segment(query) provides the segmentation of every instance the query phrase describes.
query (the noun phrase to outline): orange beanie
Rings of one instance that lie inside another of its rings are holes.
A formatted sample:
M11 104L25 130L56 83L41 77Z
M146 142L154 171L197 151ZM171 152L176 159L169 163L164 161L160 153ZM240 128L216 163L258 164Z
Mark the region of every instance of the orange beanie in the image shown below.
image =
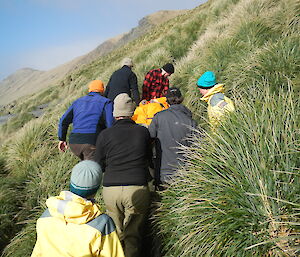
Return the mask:
M91 81L88 87L89 88L89 92L98 92L103 93L104 91L104 83L100 80L95 80Z

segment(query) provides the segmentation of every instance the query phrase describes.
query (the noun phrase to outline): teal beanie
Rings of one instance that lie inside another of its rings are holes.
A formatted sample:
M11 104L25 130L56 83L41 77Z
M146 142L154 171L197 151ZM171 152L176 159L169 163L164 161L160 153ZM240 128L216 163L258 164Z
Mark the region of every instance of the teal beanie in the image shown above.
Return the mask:
M197 86L200 88L206 89L210 89L211 88L217 84L215 74L211 71L207 71L199 78L197 82Z
M73 193L85 198L92 195L96 193L100 185L102 178L102 171L100 165L96 162L89 160L85 160L78 163L78 164L74 166L71 173L70 190Z

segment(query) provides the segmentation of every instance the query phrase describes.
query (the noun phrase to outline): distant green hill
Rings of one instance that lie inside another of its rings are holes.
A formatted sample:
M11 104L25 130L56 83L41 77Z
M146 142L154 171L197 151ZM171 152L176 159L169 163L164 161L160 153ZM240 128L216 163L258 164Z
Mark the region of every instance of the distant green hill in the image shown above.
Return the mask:
M1 128L0 181L0 242L3 247L8 243L3 256L30 256L35 240L35 221L45 208L45 200L51 195L55 195L62 189L67 189L70 170L77 161L70 153L60 154L57 149L57 125L60 117L72 101L87 92L87 84L94 79L102 79L106 84L113 71L119 68L121 60L127 56L133 58L140 86L146 72L175 59L175 73L171 78L171 84L180 87L185 95L185 103L192 111L199 124L199 136L194 137L192 147L185 149L187 160L184 166L179 169L178 178L170 188L161 194L162 202L155 219L156 229L161 234L165 256L299 256L300 233L299 229L300 191L299 183L300 151L299 123L300 55L300 5L298 0L211 0L204 4L172 19L143 36L97 60L76 70L53 87L20 101L11 111L17 115ZM195 85L199 75L208 70L214 71L219 81L225 83L228 95L235 101L237 111L214 133L207 127L205 107L199 100L200 96ZM27 114L36 107L45 103L49 103L46 113L37 120ZM101 201L101 194L96 197Z

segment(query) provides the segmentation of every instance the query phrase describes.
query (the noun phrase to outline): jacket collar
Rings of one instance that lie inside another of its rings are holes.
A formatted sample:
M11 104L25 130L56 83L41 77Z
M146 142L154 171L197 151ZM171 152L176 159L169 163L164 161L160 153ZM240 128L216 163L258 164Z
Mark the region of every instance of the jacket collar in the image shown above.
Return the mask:
M132 70L132 68L126 65L123 65L121 69L127 69Z
M123 125L130 124L136 124L133 120L129 119L121 119L119 120L115 120L114 125L115 126Z
M89 92L88 95L100 95L101 96L100 92Z
M217 93L223 93L224 91L224 84L218 84L216 85L210 89L208 91L202 98L199 99L202 100L206 102L208 102L211 96Z

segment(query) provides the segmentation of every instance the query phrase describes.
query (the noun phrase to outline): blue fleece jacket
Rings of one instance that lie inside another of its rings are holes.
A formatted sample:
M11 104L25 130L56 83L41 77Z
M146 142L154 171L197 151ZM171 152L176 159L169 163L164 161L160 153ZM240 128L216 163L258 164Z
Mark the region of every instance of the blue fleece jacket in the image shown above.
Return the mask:
M90 92L89 94L80 98L73 102L73 103L63 115L60 120L58 128L58 136L60 141L66 141L66 137L69 125L73 122L73 129L70 136L69 140L71 144L96 144L97 135L104 129L112 126L114 119L112 114L113 110L113 103L108 99L95 92Z

